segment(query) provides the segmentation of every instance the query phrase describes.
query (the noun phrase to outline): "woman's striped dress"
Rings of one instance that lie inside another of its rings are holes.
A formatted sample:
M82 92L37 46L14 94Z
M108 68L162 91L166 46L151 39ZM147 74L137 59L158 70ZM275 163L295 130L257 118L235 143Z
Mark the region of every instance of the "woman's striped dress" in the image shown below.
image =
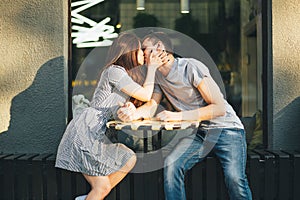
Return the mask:
M63 136L58 148L55 167L64 169L76 172L80 172L92 176L105 176L117 171L133 156L134 152L122 144L116 143L111 143L105 135L107 120L115 114L118 108L118 102L125 102L128 97L129 96L120 91L125 84L132 84L133 80L128 75L124 68L119 66L113 65L103 71L91 103L91 107L86 108L79 114L75 116L68 125Z

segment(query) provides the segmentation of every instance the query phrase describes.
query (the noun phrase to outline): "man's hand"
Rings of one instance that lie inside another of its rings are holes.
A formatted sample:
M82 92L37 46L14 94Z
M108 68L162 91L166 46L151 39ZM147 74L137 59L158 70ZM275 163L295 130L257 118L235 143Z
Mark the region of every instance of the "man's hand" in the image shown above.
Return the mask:
M117 112L118 118L123 121L130 121L134 120L134 114L136 110L136 108L133 103L129 102L124 103L126 104L119 103L119 104L121 107Z
M179 121L183 120L182 112L175 112L167 111L163 111L161 112L158 114L157 114L156 118L161 121Z

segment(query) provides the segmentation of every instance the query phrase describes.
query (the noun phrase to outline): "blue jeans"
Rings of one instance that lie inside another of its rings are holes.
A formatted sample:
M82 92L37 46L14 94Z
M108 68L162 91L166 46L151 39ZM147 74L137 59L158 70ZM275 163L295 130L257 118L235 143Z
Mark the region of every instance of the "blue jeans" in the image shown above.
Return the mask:
M252 199L252 197L245 172L246 162L246 143L244 130L240 129L216 129L212 131L202 130L196 134L190 135L181 139L171 152L166 158L164 164L164 191L166 200L182 200L186 199L184 180L185 173L197 163L201 162L212 149L219 159L224 173L225 182L230 199L233 200Z

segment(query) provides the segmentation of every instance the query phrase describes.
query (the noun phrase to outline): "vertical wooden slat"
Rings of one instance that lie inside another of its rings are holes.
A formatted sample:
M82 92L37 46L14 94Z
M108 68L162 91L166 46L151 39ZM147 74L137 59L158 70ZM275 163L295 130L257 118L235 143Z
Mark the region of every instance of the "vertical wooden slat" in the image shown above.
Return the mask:
M130 186L131 188L130 182L131 176L132 176L134 175L129 173L118 185L117 187L118 193L117 198L124 199L124 200L131 199L131 192L130 194L131 189Z
M131 187L133 187L133 199L144 199L144 175L140 173L136 173L135 175L134 173L133 179L133 183Z
M14 154L7 157L3 158L4 169L3 169L5 173L4 174L3 180L5 184L3 186L4 192L3 199L15 199L15 173L16 165L15 160L20 157L24 155L25 154Z
M293 184L294 190L294 200L299 199L300 199L300 170L299 171L300 167L300 153L299 151L295 151L297 152L294 152L294 158L293 162L294 166L293 172L294 170L294 180Z
M265 191L264 195L266 197L263 199L275 199L276 197L276 195L274 191L276 191L277 185L276 187L277 182L276 181L276 177L278 177L278 174L276 174L276 167L275 156L267 152L264 152L265 164Z
M164 178L163 171L164 159L163 157L161 147L162 149L162 130L160 130L156 132L155 133L152 137L152 147L155 152L156 150L156 155L160 154L159 155L159 160L157 159L151 159L160 164L157 165L160 166L161 166L161 168L156 170L155 173L156 180L156 184L155 186L157 190L157 200L163 200L164 198Z
M88 183L85 179L81 173L76 173L74 172L76 179L76 196L86 195L90 191L90 187Z
M291 162L292 162L292 168L290 173L291 179L291 184L292 184L290 192L292 196L292 198L290 199L296 200L300 199L300 169L300 152L296 151L282 151L285 153L289 154Z
M44 170L45 170L46 179L44 184L46 184L46 189L47 193L45 195L45 199L50 200L55 199L59 199L58 192L58 188L57 171L55 167L55 162L56 156L57 155L53 154L47 158L46 159L44 164L45 164Z
M158 189L158 200L162 200L166 199L164 197L164 181L163 168L161 169L159 169L157 173L158 173L158 181L157 185Z
M16 159L15 180L15 199L30 199L30 191L32 191L32 186L31 181L30 170L32 166L32 159L37 156L39 155L37 154L26 154Z
M114 187L105 199L106 200L116 200L116 192L117 194L116 190L116 186L115 189Z
M159 183L158 181L161 175L161 173L160 172L156 170L157 171L148 172L144 174L145 178L144 183L143 182L145 189L144 188L145 194L145 200L159 199L159 194L161 193L161 189L163 189L158 185Z
M62 189L62 170L58 168L56 168L56 176L57 184L56 182L57 186L57 200L62 200L62 192L63 194Z
M191 168L191 170L187 171L185 175L185 180L184 182L185 186L186 198L188 199L192 199L193 192L194 188L192 186L193 180L197 177L194 177L194 172Z
M290 172L292 168L292 164L290 160L290 158L288 154L278 150L271 150L267 151L275 155L276 159L276 166L278 174L275 178L277 178L276 183L277 181L277 187L276 191L273 192L276 193L276 198L279 199L287 199L287 200L291 199L291 194L289 191L291 187L291 179Z
M207 180L206 178L207 192L207 200L213 200L217 199L217 193L216 195L217 186L217 182L216 165L216 158L212 157L213 156L208 156L206 159L206 172Z
M0 196L8 196L8 194L5 194L9 192L8 190L7 192L7 184L6 182L8 170L11 171L12 170L8 168L7 164L7 160L3 160L7 157L11 156L13 154L1 154L0 157L0 194L3 194ZM12 172L8 172L10 173Z
M72 172L65 170L61 169L57 169L59 170L60 177L61 183L60 181L61 189L61 198L62 200L67 199L72 199L72 182L71 175L72 177Z
M262 199L263 179L263 174L264 170L263 167L263 163L261 162L260 155L254 152L250 151L249 153L248 151L247 168L247 175L249 183L250 191L251 189L253 199L258 199L256 200Z
M192 189L191 199L195 200L199 199L204 199L204 192L203 194L204 188L204 176L203 176L205 172L204 173L205 167L205 162L203 161L200 163L195 165L192 169L192 174L191 174L193 177L192 182L190 186Z
M270 153L263 150L253 150L260 155L261 159L265 160L264 161L264 188L263 199L275 199L275 196L274 191L276 191L276 181L275 177L278 175L274 172L276 172L275 157L272 153L271 155Z
M0 154L0 194L3 194L3 196L6 191L4 190L4 186L6 185L4 177L6 173L6 167L5 162L7 161L4 161L4 158L9 156L13 154Z
M14 199L14 173L13 160L15 155L11 155L13 156L9 156L3 159L4 160L4 164L3 170L5 171L3 179L4 184L5 183L3 186L4 193L3 196L4 199Z
M46 176L44 172L44 164L43 164L48 157L52 155L50 154L40 154L32 159L32 167L29 172L31 177L32 177L31 182L32 186L32 190L30 195L32 195L31 198L33 200L39 200L44 199L47 192L46 185Z

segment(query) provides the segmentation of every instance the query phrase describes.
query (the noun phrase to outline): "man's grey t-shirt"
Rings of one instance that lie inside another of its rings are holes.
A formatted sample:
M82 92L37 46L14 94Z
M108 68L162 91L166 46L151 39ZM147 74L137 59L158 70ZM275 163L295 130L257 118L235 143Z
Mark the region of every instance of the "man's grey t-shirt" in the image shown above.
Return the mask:
M210 73L207 67L201 62L195 59L191 58L176 58L172 67L169 73L166 77L162 75L159 71L156 72L154 93L164 94L166 97L177 111L181 111L192 110L208 105L204 100L197 88L200 83L204 77L211 77ZM238 128L243 129L243 125L233 109L228 103L224 98L224 100L226 107L226 112L225 116L218 117L210 121L210 128Z

